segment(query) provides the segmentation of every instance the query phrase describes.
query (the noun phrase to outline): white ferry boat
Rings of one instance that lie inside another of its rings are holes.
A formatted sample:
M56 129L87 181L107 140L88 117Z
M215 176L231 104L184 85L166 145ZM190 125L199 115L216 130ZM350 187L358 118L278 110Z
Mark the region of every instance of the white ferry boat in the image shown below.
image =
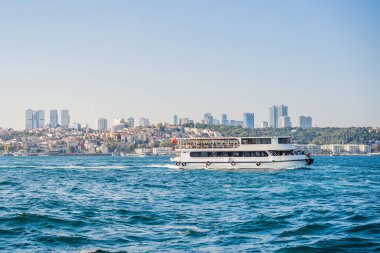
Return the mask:
M170 160L176 162L177 167L183 169L275 169L298 168L304 167L312 165L314 159L302 151L296 150L290 141L290 137L230 137L226 138L179 138L171 140L176 144L176 156Z

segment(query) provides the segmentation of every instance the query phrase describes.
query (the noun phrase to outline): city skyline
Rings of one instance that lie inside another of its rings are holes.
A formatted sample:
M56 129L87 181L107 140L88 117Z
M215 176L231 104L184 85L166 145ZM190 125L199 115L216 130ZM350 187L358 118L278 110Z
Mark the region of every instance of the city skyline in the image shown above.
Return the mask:
M159 123L166 123L174 125L184 125L190 123L198 123L208 125L240 126L244 128L265 128L269 127L276 128L285 128L294 127L309 128L313 127L311 116L297 115L292 122L288 112L288 106L283 104L278 106L273 105L269 109L268 121L261 121L260 126L257 122L255 125L255 114L252 112L249 113L245 112L242 118L234 119L229 118L227 113L222 113L220 119L211 113L204 113L202 121L199 121L185 117L179 118L178 114L174 114L172 122L163 121L157 122L152 122L147 118L143 117L139 118L139 126L145 127ZM108 119L103 117L97 118L94 126L76 122L70 123L70 111L66 109L61 109L59 118L57 109L49 109L50 118L49 122L45 121L45 110L37 110L27 109L25 112L25 130L28 130L42 128L55 128L59 127L68 128L73 128L77 129L81 125L95 129L102 130L110 129L111 128L108 124ZM123 118L117 118L113 119L112 129L122 129L125 127L135 127L133 115L127 119ZM274 119L276 119L277 124L274 124Z
M268 121L268 109L270 105L282 103L290 107L292 115L312 115L314 121L320 127L380 126L380 117L376 117L380 102L378 95L380 91L380 31L379 1L322 1L309 2L295 1L242 1L238 4L228 1L196 1L186 2L166 1L124 1L106 2L98 1L32 2L24 1L21 9L19 2L0 2L2 38L0 42L0 83L3 95L0 105L4 109L0 111L0 127L7 128L23 129L25 124L23 113L26 108L67 108L72 112L71 121L93 126L97 117L112 119L134 115L148 118L152 122L172 122L173 114L182 115L200 122L203 112L213 112L221 120L221 114L226 113L230 118L241 119L243 112L255 112L255 127L259 127L262 121ZM45 121L51 117L46 110Z

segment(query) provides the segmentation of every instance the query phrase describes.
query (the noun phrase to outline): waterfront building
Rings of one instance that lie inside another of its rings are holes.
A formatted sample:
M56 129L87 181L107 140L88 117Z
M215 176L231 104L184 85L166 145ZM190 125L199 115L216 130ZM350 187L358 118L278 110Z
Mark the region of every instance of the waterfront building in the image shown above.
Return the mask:
M103 118L98 118L97 121L96 126L97 124L97 130L102 131L104 131L108 129L107 126L107 119Z
M56 110L50 110L50 128L54 128L58 127L58 111Z
M222 114L222 125L226 126L227 124L228 126L227 114Z
M253 129L254 127L254 113L244 113L243 116L243 127L245 128L249 128Z
M336 144L333 144L329 145L322 145L321 148L323 150L329 151L334 154L339 154L344 150L343 145Z
M278 107L274 105L273 106L269 108L269 126L272 128L278 128Z
M139 121L139 125L143 127L146 127L150 125L149 119L145 118L140 118Z
M362 153L371 153L371 147L368 145L361 144L360 146L359 144L359 151Z
M333 144L329 145L323 145L322 144L321 149L324 150L331 152L333 154L347 153L350 154L361 154L359 153L367 154L371 152L371 148L369 145L359 144L361 145L351 144L342 145L338 144Z
M311 144L304 145L302 144L294 144L294 147L298 150L304 151L306 153L317 154L321 154L322 152L321 145Z
M262 121L261 124L261 128L268 128L269 124L268 125L268 121Z
M279 118L279 125L278 123L279 128L286 128L291 127L291 123L290 118L289 116L283 116Z
M152 151L153 155L168 155L173 156L177 153L176 152L172 147L156 147L158 148L153 148Z
M346 151L348 153L352 154L356 154L360 152L359 145L358 145L347 144L343 146L345 152Z
M127 124L128 122L129 127L133 128L134 126L134 119L135 118L131 117L127 119Z
M61 110L61 127L66 127L66 128L70 126L70 119L69 110L65 109L63 110Z
M178 115L174 115L174 123L173 121L174 125L178 125Z
M152 150L149 148L136 148L135 151L136 154L141 155L148 155L152 154Z
M31 130L35 128L35 122L34 118L35 116L35 112L33 110L29 109L25 111L25 130Z

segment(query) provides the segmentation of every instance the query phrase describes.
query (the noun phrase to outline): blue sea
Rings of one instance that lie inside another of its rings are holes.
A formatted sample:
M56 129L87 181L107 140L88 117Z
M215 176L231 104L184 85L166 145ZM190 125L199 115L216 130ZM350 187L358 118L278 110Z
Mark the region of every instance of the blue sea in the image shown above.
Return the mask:
M238 171L176 170L167 157L0 157L0 252L369 252L380 251L380 157L316 157L313 168L272 171Z

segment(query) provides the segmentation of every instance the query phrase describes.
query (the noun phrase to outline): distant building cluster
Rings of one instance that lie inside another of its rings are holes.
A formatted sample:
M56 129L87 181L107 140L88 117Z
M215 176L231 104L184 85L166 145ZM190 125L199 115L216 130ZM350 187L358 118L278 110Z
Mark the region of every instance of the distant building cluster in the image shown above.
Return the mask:
M243 113L243 120L236 120L232 119L228 120L227 115L225 113L221 115L221 120L220 120L216 118L210 113L205 113L201 122L199 122L199 123L207 125L214 125L235 126L240 126L246 128L254 128L254 113ZM190 118L179 118L178 115L174 115L174 119L173 124L176 125L181 125L190 124L194 123L194 121L189 119Z
M287 105L280 105L278 106L274 105L269 108L269 121L261 121L261 128L291 128L292 126L306 129L312 127L312 117L308 116L300 115L296 117L296 121L292 124L289 114ZM201 122L198 123L209 125L214 125L235 126L239 126L245 128L251 129L255 127L255 114L251 112L243 113L243 120L228 119L227 114L223 113L220 120L216 118L210 113L205 113ZM178 115L174 115L173 125L184 125L190 123L194 123L194 121L187 118L179 118Z
M49 123L45 122L45 111L43 110L35 110L29 109L25 111L25 129L28 130L47 128L54 128L61 127L68 128L70 124L70 117L69 110L63 109L65 110L61 110L61 121L59 122L58 114L58 110L50 110L49 115Z
M35 111L33 110L29 109L25 111L25 129L29 130L45 128L56 128L60 127L80 130L82 124L76 123L70 124L70 117L69 110L61 110L59 119L58 110L49 110L49 123L45 122L45 110L39 110ZM261 128L290 128L293 126L305 129L312 127L312 117L308 116L300 115L297 116L294 124L292 124L287 105L274 105L269 108L269 121L261 121ZM210 112L204 113L203 118L199 123L206 125L218 125L238 127L242 127L247 129L251 129L255 128L255 114L252 112L247 112L243 113L242 120L229 119L226 113L221 114L221 119L217 118ZM115 119L110 130L117 131L127 127L135 127L135 119L131 117L126 120L124 119ZM104 131L110 129L107 118L101 117L95 120L95 130ZM173 120L173 126L181 126L195 123L194 120L185 117L181 118L177 115L174 115ZM138 120L138 126L147 127L151 125L151 123L149 119L143 117Z

